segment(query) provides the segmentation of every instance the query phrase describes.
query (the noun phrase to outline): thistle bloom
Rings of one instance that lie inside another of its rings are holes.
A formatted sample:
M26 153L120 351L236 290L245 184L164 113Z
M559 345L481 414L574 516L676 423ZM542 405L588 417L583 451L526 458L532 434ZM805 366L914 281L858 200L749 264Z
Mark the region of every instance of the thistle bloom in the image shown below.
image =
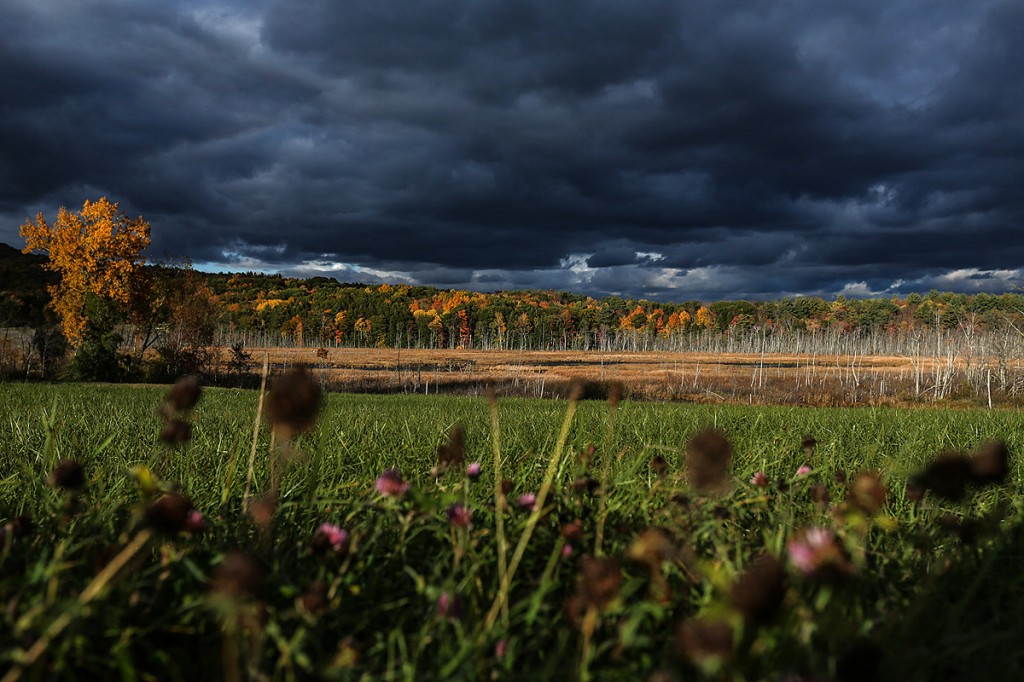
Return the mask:
M201 512L195 509L194 509L189 512L185 526L185 531L193 534L199 533L205 530L207 526L207 524Z
M762 471L757 471L753 476L750 481L751 484L757 487L764 488L768 487L769 483L769 480L766 474Z
M454 526L461 528L468 528L471 524L473 510L460 503L453 503L447 510L447 517L449 522Z
M480 476L481 472L481 466L480 462L473 462L467 466L466 472L466 476L471 480L476 480Z
M410 487L408 482L404 480L397 469L392 468L385 471L377 480L375 484L376 489L382 496L396 497L400 497L406 493Z
M536 502L536 495L533 493L523 493L518 499L517 503L520 509L527 511L532 511Z
M441 617L446 618L451 621L457 620L461 614L462 606L461 601L458 596L447 592L442 592L438 599L437 606L438 612Z
M819 527L808 527L799 532L797 536L788 541L787 546L790 559L799 572L808 577L829 580L845 576L853 573L853 566L845 549L830 530Z
M802 465L797 469L796 474L797 477L801 477L809 475L812 471L811 467L806 465Z
M323 537L325 540L335 552L341 551L344 547L348 540L348 532L332 523L326 522L321 524L317 531L317 535Z

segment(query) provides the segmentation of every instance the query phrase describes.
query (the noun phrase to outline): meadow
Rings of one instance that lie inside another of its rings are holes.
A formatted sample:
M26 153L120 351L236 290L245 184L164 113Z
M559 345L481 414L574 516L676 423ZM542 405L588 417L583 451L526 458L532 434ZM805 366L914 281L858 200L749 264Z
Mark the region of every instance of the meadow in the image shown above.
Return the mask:
M990 471L995 438L1016 454L1022 446L1020 413L1009 410L779 407L436 396L327 394L316 420L302 410L304 384L294 402L266 396L271 422L258 425L250 495L246 495L259 393L253 390L205 389L196 404L165 386L0 384L0 671L4 679L267 679L735 679L850 680L881 679L1019 679L1022 675L1024 510L1019 459L1010 457L1008 472Z

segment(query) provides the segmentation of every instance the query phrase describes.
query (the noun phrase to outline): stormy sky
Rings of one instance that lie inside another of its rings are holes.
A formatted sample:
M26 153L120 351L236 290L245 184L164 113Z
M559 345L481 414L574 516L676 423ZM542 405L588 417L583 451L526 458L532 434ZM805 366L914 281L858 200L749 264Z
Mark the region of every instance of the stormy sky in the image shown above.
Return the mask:
M1007 291L1020 284L1024 266L1024 3L1019 0L636 0L343 0L190 1L186 0L0 0L0 241L21 247L18 226L29 216L105 196L153 224L152 256L189 256L202 268L331 275L343 281L400 281L479 290L548 288L669 300L778 297L799 294L889 295L921 290Z

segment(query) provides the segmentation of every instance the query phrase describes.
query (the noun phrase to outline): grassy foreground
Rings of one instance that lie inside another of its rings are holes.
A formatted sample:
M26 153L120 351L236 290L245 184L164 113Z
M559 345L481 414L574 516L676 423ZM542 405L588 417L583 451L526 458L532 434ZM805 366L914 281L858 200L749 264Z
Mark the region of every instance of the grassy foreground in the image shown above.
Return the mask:
M973 450L988 439L1002 439L1015 454L1024 440L1018 412L872 409L812 409L662 404L581 402L573 410L564 402L503 399L498 408L502 480L496 487L492 412L483 398L329 395L315 428L291 441L260 428L249 509L243 512L257 392L207 389L195 409L178 415L191 424L191 439L172 449L161 442L163 387L3 385L0 389L0 669L3 679L549 679L937 679L1019 679L1024 673L1024 621L1024 530L1019 461L1011 458L1007 484L970 486L960 502L940 497L942 480L917 503L907 497L906 482L944 450ZM185 494L196 512L182 526L167 522L157 487ZM66 458L81 462L87 483L78 491L49 474ZM465 428L465 461L452 443L448 468L438 472L438 450L457 423ZM715 462L728 464L729 484L714 479ZM876 481L860 471L878 472L886 489L883 504ZM465 474L472 462L480 462L479 478Z

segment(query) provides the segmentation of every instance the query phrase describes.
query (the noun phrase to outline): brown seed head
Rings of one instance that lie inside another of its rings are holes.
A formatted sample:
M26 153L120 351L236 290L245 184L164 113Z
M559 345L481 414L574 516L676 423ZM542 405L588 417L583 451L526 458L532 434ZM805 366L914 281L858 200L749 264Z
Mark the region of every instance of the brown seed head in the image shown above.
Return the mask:
M737 580L730 591L729 600L734 609L740 613L748 625L757 626L768 624L775 616L782 604L786 591L785 569L781 561L772 555L765 554L756 559Z
M719 492L728 486L728 471L732 455L732 449L728 440L722 432L714 429L704 429L691 438L686 447L686 461L688 477L691 485L700 492Z
M811 485L808 491L809 497L813 503L820 507L826 506L831 500L831 496L826 485L821 483Z
M877 473L864 472L857 475L851 486L847 500L850 505L856 507L866 514L871 515L879 512L884 506L886 498L886 489Z
M621 569L618 562L614 559L606 557L585 556L582 560L580 577L577 589L577 596L584 610L591 606L602 609L612 602L618 595L622 581Z
M298 367L286 372L276 380L267 397L267 413L274 428L289 436L309 430L315 424L321 405L321 392L318 384L306 369Z
M186 530L188 526L189 514L194 508L190 500L185 496L174 493L165 493L152 502L145 510L144 519L147 525L166 535L176 535Z
M448 435L448 442L438 447L437 452L438 468L443 469L450 467L455 468L460 468L465 459L466 452L465 441L465 430L460 424L456 424L450 431Z
M723 661L729 659L732 653L734 635L732 626L724 621L701 619L693 619L682 622L677 630L676 644L678 652L688 659L699 664L714 659Z
M617 408L622 399L625 392L624 386L621 382L613 381L608 384L608 401L611 408Z
M923 501L926 491L925 485L921 482L920 477L916 477L907 482L905 490L905 498L917 505Z
M238 599L248 596L253 596L258 590L263 578L263 571L255 560L244 554L237 552L232 552L227 554L214 571L212 576L211 587L212 591L232 599Z
M648 528L642 532L635 538L628 551L627 556L631 559L645 564L653 572L660 572L662 562L671 558L674 553L673 545L668 535L662 530L658 528Z
M277 498L273 493L269 493L253 500L249 510L249 514L255 524L261 528L266 528L270 526L277 506Z
M176 411L183 411L193 408L197 403L201 394L201 388L198 379L194 376L187 376L179 379L170 390L165 398L165 403Z
M65 459L58 462L49 475L47 480L50 485L65 490L72 491L77 490L83 487L85 483L85 478L84 471L81 465L78 461L71 459Z
M167 445L172 447L181 445L190 440L192 431L191 424L187 421L177 418L171 418L166 421L159 435L160 440Z
M309 613L318 614L323 613L326 609L328 594L328 584L322 580L318 580L311 583L300 599L299 603L302 609Z
M971 459L971 469L974 482L982 485L1002 483L1008 475L1010 454L1005 442L997 440L992 440L980 445Z
M583 527L582 520L578 518L571 522L563 525L561 532L561 536L566 539L572 541L577 540L583 537Z
M813 435L807 434L802 437L801 442L801 447L806 454L810 455L816 447L817 443L816 439Z
M659 478L663 478L667 475L668 467L667 461L665 459L662 455L656 455L651 462L651 467L653 471Z
M962 452L948 451L941 454L920 474L919 478L924 487L939 496L954 501L959 501L964 497L967 485L972 476L972 469L971 462Z

